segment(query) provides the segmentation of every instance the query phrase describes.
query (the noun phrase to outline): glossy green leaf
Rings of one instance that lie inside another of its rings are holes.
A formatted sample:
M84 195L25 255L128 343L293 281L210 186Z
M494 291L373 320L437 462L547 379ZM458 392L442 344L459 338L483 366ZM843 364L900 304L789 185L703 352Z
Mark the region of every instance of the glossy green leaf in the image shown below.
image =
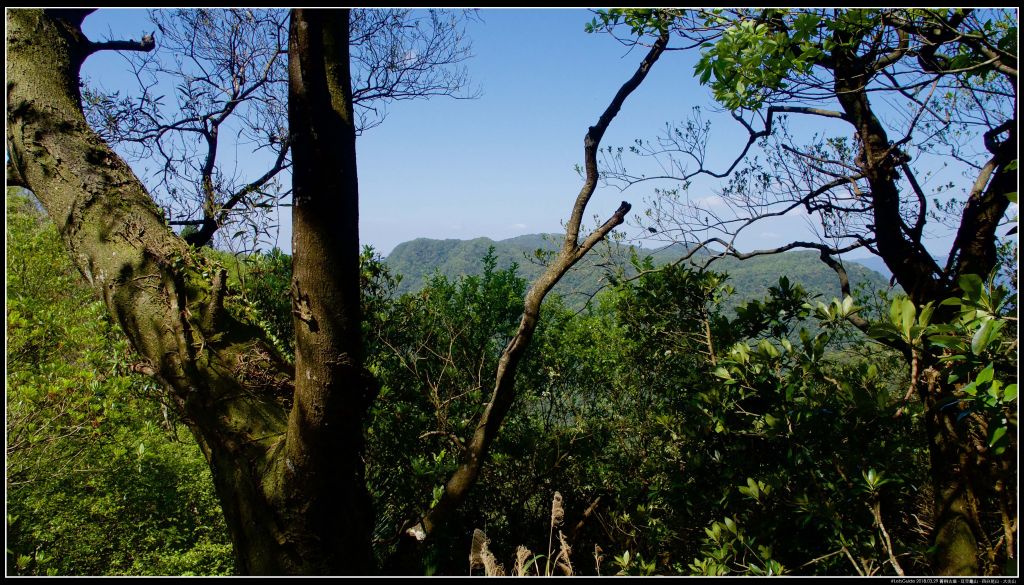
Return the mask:
M971 342L971 350L975 355L979 355L987 349L989 345L997 336L1003 324L992 320L986 320L974 335Z
M901 308L901 330L905 337L909 339L911 336L911 329L915 320L916 309L914 304L905 298Z
M990 363L976 376L975 381L976 384L980 385L984 383L989 382L993 379L994 371L994 364Z
M972 274L967 274L961 276L958 280L958 285L968 298L974 301L980 299L983 286L982 280L978 275Z
M989 439L988 443L989 447L993 447L1005 436L1007 432L1007 428L1004 426L999 426L994 428Z

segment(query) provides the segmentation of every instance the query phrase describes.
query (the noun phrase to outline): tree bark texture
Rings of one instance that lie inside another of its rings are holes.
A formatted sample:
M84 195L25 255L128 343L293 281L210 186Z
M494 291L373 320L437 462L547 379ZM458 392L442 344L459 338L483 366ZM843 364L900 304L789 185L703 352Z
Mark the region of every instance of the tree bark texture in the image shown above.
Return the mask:
M929 302L936 303L959 293L958 276L971 273L985 277L996 267L995 230L1009 204L1006 194L1017 189L1016 174L1005 170L1016 157L1016 124L992 131L985 141L992 156L971 190L951 254L952 270L944 273L924 247L918 234L907 228L901 216L898 172L903 160L873 110L863 80L872 77L867 65L854 55L837 51L834 57L835 93L850 123L855 127L861 148L857 161L871 189L878 252L913 302L919 307ZM996 484L1001 479L992 474L997 466L989 465L971 421L960 420L961 409L952 407L957 392L952 385L935 380L917 387L926 410L924 430L928 438L934 496L932 536L936 551L932 567L937 575L976 575L982 572L982 555L992 551L986 541L983 518L1000 517L998 497L980 494L979 486ZM952 317L952 312L940 307L933 316L933 322ZM997 134L1009 134L1005 141L996 140Z
M295 330L295 401L289 418L285 468L286 510L297 529L296 548L300 566L314 573L348 572L367 573L372 567L371 537L373 516L364 478L362 424L371 397L369 376L363 374L359 274L358 203L354 120L349 71L348 10L293 10L289 39L289 117L293 154L293 276L291 293Z
M362 479L360 427L368 395L360 364L355 166L350 104L346 102L347 72L347 15L321 14L300 17L295 46L298 89L297 99L307 99L310 109L296 112L295 128L305 148L294 155L301 186L296 187L296 298L300 384L294 384L294 368L283 359L261 329L249 322L243 303L225 290L225 272L171 232L162 214L133 172L87 125L81 106L78 69L89 54L105 47L86 40L79 27L89 10L8 10L7 17L7 150L13 175L37 196L58 228L76 266L97 291L153 375L165 385L179 413L199 443L208 462L234 545L237 572L248 574L291 574L365 572L371 571L368 500ZM144 44L121 43L135 50L148 50Z

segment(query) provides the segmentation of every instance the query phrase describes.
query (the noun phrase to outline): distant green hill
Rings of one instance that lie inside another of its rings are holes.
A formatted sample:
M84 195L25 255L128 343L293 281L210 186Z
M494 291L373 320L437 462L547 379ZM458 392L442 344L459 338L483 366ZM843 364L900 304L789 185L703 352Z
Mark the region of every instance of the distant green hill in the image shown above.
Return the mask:
M384 261L403 278L399 289L400 293L419 291L435 270L451 278L471 274L479 274L482 270L481 259L493 245L499 270L506 268L514 262L518 264L520 274L531 282L543 272L543 253L557 250L563 240L560 234L532 234L499 241L483 238L468 240L438 240L422 238L399 244ZM821 294L826 300L841 294L835 273L822 263L815 251L792 251L783 254L757 257L741 261L734 258L719 259L711 266L715 271L727 273L736 293L726 306L732 306L754 298L763 298L769 286L777 283L780 276L787 276L791 282L800 284L812 294ZM612 243L602 243L566 275L553 291L564 297L570 306L580 307L608 281L606 275L613 264L627 265L631 247ZM884 289L889 285L884 276L857 263L846 262L852 286L864 283L871 288ZM651 255L657 265L678 259L686 251L680 245L656 251L638 248L640 256Z

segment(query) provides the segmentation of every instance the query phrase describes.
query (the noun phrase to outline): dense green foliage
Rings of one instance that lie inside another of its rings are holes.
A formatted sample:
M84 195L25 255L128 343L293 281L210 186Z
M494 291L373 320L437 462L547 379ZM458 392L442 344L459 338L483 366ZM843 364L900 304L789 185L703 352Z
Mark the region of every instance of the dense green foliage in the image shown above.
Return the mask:
M928 573L928 456L919 401L906 399L911 369L902 343L944 351L939 372L959 384L966 417L980 417L990 431L985 439L1003 463L1016 457L1016 295L979 278L964 281L964 296L943 305L960 317L941 327L928 322L932 310L873 293L827 303L814 298L799 276L778 280L757 299L735 306L732 276L677 267L654 270L654 260L637 260L634 269L649 272L601 293L583 313L552 297L516 382L520 393L477 486L454 523L431 544L423 570L428 574L465 574L472 530L483 528L499 561L511 565L519 545L551 556L551 497L559 491L566 515L558 527L570 541L575 574L809 574L832 575ZM131 372L128 347L70 268L52 228L25 197L8 197L8 571L21 574L217 574L231 571L229 546L202 456L159 401L162 394L152 381ZM460 277L433 274L417 292L399 295L400 278L369 249L362 256L367 363L382 387L368 423L367 478L376 510L375 547L384 572L403 525L437 499L491 390L497 358L518 324L527 282L516 264L503 264L492 247ZM289 258L277 250L229 265L233 287L264 328L280 339L290 339ZM853 313L875 322L872 339L848 323ZM1001 489L1014 489L1017 468L1008 466Z
M70 262L53 226L28 197L7 195L7 399L6 404L7 572L12 575L195 574L226 574L232 572L231 547L205 459L190 434L174 420L173 410L160 402L162 393L153 380L131 371L132 354L125 339Z
M1011 219L1018 188L1017 86L1018 12L1009 9L935 8L731 8L723 9L598 10L588 30L606 30L627 44L654 42L670 30L682 49L695 52L694 76L739 123L747 137L718 192L728 209L724 214L701 204L690 184L700 175L722 177L703 157L717 143L697 107L689 120L670 125L663 136L612 151L605 175L625 186L651 181L657 186L648 213L650 231L702 238L705 225L735 237L753 222L803 209L822 230L822 258L870 245L910 297L893 301L889 315L869 329L874 337L902 354L908 373L907 398L916 396L925 409L921 419L929 461L931 569L939 575L992 575L1011 571L1016 555L1016 493L1003 487L1015 477L1016 463L998 443L1014 425L1015 407L1003 409L1003 394L1016 380L997 380L998 367L987 368L990 343L1015 367L1016 341L1002 339L1000 322L1015 323L1014 303L991 283L1015 286L1016 228L1004 231L1004 222ZM945 182L932 181L941 170L960 167L963 173ZM933 238L937 226L949 227L956 236L946 241ZM647 159L651 166L636 168L637 159ZM888 563L899 573L896 557Z
M511 561L517 544L545 552L552 492L563 493L573 547L589 559L596 546L606 553L605 572L692 574L895 574L891 558L907 573L927 573L929 516L927 451L920 430L923 407L905 397L910 374L903 354L867 338L844 320L854 312L875 321L890 322L890 300L875 293L826 305L786 278L767 288L768 296L733 308L730 277L678 268L661 270L602 294L590 310L580 315L553 297L519 377L520 396L474 494L462 511L458 527L437 539L425 571L461 574L469 533L483 526L497 555ZM525 282L512 262L502 271L493 247L469 276L451 278L437 272L416 294L406 294L367 313L375 372L383 387L369 428L371 487L377 502L379 554L385 561L403 522L431 504L456 462L487 393L497 357L517 325ZM363 261L379 294L399 288L385 265L367 255ZM1010 428L1012 392L990 415ZM948 331L953 339L971 340L975 330ZM577 557L576 571L589 574L597 568ZM1013 348L1001 346L1003 367L1014 360ZM985 314L1006 315L1005 303ZM655 264L649 259L633 268L651 270Z

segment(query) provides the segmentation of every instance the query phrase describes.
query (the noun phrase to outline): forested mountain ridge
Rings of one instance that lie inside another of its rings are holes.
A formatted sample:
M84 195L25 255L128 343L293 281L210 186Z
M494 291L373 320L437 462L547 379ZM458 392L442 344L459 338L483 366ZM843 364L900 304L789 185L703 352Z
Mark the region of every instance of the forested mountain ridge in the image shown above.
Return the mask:
M483 271L482 259L492 245L499 269L505 269L515 262L519 267L518 272L530 283L543 271L543 254L538 255L536 251L551 252L561 245L562 234L529 234L497 241L484 237L467 240L419 238L399 244L385 259L385 263L402 278L398 288L399 293L420 291L435 271L450 278L479 274ZM813 295L820 295L826 300L841 296L838 280L835 273L819 260L817 251L793 251L785 253L747 259L723 258L714 262L709 269L728 274L728 282L735 290L729 306L760 297L769 286L776 284L781 275L800 283ZM640 258L650 255L656 266L678 260L685 250L684 246L676 245L656 250L611 242L597 250L602 253L586 257L553 289L571 306L579 308L608 281L608 275L621 266L629 276L637 272L630 264L630 251L635 250ZM847 261L845 265L853 288L863 285L872 290L885 290L890 286L885 276L857 262Z

